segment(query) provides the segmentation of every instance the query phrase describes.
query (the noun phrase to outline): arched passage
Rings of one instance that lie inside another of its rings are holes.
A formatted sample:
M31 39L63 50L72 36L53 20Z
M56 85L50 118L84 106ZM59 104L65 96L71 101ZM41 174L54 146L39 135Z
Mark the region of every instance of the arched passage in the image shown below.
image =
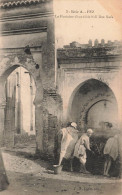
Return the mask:
M89 127L96 129L106 129L106 127L111 128L117 128L118 122L118 111L117 102L115 97L111 89L104 83L98 80L94 79L90 79L80 84L73 92L71 98L70 96L68 115L69 120L76 121L78 124L80 129L84 130L85 129Z
M6 100L7 104L6 105L6 111L8 114L8 110L12 110L14 111L15 121L15 125L16 133L19 134L35 134L35 107L33 103L35 96L36 89L34 80L31 73L27 71L28 70L22 67L18 67L9 75L6 81L5 94L6 92Z
M35 119L34 123L35 125L36 143L36 150L43 151L43 121L42 116L43 118L42 108L43 90L42 84L40 76L40 71L38 70L36 70L35 66L32 64L30 64L30 67L28 64L24 66L20 64L16 64L18 65L10 65L9 68L4 69L4 71L1 75L0 80L0 92L1 90L0 97L0 116L1 114L0 123L1 130L0 135L1 141L1 145L12 146L14 145L14 136L13 136L15 129L13 126L11 128L7 128L7 134L5 131L6 126L5 125L5 119L6 99L6 92L5 94L6 88L6 83L7 79L11 73L19 67L21 67L25 68L27 73L32 76L33 79L36 87L35 95L35 99L33 96L33 103L35 107ZM9 121L9 123L10 125L14 123L14 121L11 124ZM26 95L26 90L25 93ZM13 121L14 119L13 117ZM12 128L12 132L11 130Z
M10 146L8 145L22 144L26 144L26 145L32 143L36 146L35 137L35 105L33 104L35 97L36 89L34 80L32 74L26 69L21 66L17 65L15 65L10 68L4 72L2 82L4 87L4 91L2 92L6 102L5 104L4 111L4 140L4 144ZM31 138L31 142L29 143L29 142Z

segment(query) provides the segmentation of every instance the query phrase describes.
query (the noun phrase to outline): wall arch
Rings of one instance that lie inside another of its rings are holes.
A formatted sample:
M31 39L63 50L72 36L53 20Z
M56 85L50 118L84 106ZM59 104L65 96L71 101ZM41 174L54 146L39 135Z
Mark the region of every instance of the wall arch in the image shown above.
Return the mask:
M30 72L31 75L32 73L32 76L36 84L36 78L34 72L36 71L32 70L36 67L34 66L33 65L33 69L25 64L26 65L20 64L13 64L8 67L5 67L5 68L1 76L0 77L0 82L5 82L5 81L7 78L16 68L21 67L25 68L28 72Z
M41 83L41 78L39 79L37 79L39 78L35 76L35 70L32 70L36 67L33 65L33 69L25 64L26 65L20 64L13 64L8 67L4 69L4 71L0 77L0 85L3 87L1 88L5 88L5 84L6 80L9 76L16 68L21 67L25 68L32 76L32 77L34 80L36 87L36 94L38 93L37 90L38 85L42 84ZM35 95L35 98L33 102L34 102L35 105L36 100L37 96L36 98L37 95ZM4 92L1 93L2 97L4 97ZM1 90L3 91L5 89ZM39 80L39 84L38 81L38 80ZM41 91L43 91L42 89Z
M80 127L82 123L83 124L83 128L87 123L87 118L89 110L96 104L102 101L105 101L112 102L108 99L110 98L104 97L103 98L99 98L94 100L94 101L89 102L89 104L82 110L81 111L81 115L80 116L81 120L79 121L79 125Z
M74 90L71 96L69 101L68 112L68 120L70 120L70 116L72 116L71 120L74 120L79 124L80 128L84 128L86 125L86 117L89 110L96 102L103 101L108 101L113 102L114 105L115 103L118 111L117 101L115 96L113 92L110 87L107 86L106 83L104 83L96 79L89 79L79 84ZM78 102L79 100L80 99L76 98L76 94L78 96L80 95L77 93L82 93L78 91L82 91L83 93L82 97L83 99L83 104L81 99L80 98L81 104L81 105L77 103L74 103L75 101ZM75 116L78 113L78 118L76 119L72 114L73 111L74 113L75 107L72 105L75 104L76 104L76 106L80 112L80 113L76 112L75 110ZM90 87L90 89L87 88ZM97 89L98 87L98 91ZM101 92L100 90L101 88ZM80 106L80 110L79 108Z
M27 62L26 60L26 62L22 64L20 63L10 63L9 65L5 64L4 65L2 73L0 77L0 91L1 89L0 98L0 105L1 111L0 109L1 116L0 125L2 128L0 137L2 137L3 141L2 140L3 144L5 143L4 139L9 139L8 134L7 137L4 135L4 120L5 118L4 113L4 109L6 105L5 90L5 83L7 78L16 68L21 67L25 68L32 76L34 80L36 88L35 98L33 102L35 106L35 119L36 117L35 123L36 141L36 146L37 144L36 150L43 151L43 102L42 104L43 96L43 91L42 80L40 74L40 69L36 70L35 65L32 61ZM8 140L8 145L13 146L14 142L10 143L9 142ZM41 64L40 65L41 67Z

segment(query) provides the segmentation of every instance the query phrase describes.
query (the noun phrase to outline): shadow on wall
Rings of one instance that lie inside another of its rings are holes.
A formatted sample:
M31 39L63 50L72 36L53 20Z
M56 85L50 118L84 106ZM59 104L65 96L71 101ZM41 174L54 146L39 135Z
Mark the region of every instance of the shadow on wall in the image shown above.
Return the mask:
M108 138L117 134L121 132L120 131L118 128L114 128L106 127L104 128L92 128L94 132L94 136L97 137L102 136L106 138Z
M73 99L71 105L71 109L69 115L70 118L78 123L80 129L83 129L87 127L99 128L104 129L111 128L111 124L112 124L112 128L116 128L117 126L118 120L117 115L118 117L118 107L115 95L114 94L110 88L104 83L98 80L94 79L89 79L91 80L88 80L84 83L80 87L76 92L73 97Z

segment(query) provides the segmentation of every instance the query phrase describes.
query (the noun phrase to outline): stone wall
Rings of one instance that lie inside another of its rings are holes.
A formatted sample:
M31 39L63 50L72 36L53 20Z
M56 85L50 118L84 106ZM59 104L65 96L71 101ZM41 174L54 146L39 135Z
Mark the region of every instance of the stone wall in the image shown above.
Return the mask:
M21 0L18 0L16 4L11 0L2 1L2 4L0 4L1 18L0 22L2 27L1 35L2 39L2 43L0 47L1 53L0 57L1 59L0 69L1 67L0 81L2 93L0 99L0 100L4 99L4 84L6 79L10 74L14 70L18 67L21 66L31 73L36 85L36 93L34 102L35 106L35 126L36 134L37 152L47 154L53 155L54 141L55 134L60 126L62 107L62 101L61 97L57 92L55 88L55 60L54 51L55 47L54 38L54 29L53 6L53 1L44 0L46 1L39 0L38 2L33 1L29 2L25 1L21 4ZM7 146L10 147L10 135L12 135L13 140L11 146L14 142L14 136L7 129L7 133L5 140L7 140ZM2 137L4 132L4 107L2 113L3 117L3 121L0 122L1 125Z
M54 154L53 153L54 147L54 139L57 132L60 128L61 126L62 108L62 100L60 96L60 95L57 94L55 90L44 90L43 107L43 108L47 108L43 111L44 127L44 151L50 155Z
M58 57L58 91L62 98L63 102L63 122L75 120L79 125L80 130L85 127L85 121L89 120L89 116L86 117L92 110L95 115L95 109L102 109L98 105L97 102L102 101L102 99L112 103L112 107L111 112L115 112L119 118L118 123L120 127L122 122L122 104L120 100L122 98L121 87L121 80L122 80L120 75L122 71L122 63L121 65L122 57L121 53L122 49L122 43L117 41L112 42L108 40L107 44L103 39L100 44L96 39L93 45L90 39L89 44L82 44L75 42L58 49L57 51ZM93 80L96 81L93 86L90 90L90 84ZM84 94L87 88L89 91L85 94ZM95 84L97 83L101 84L98 86ZM87 87L84 87L86 83ZM95 85L98 87L95 89ZM99 107L91 106L95 105ZM114 124L115 122L114 118L113 120ZM108 108L108 113L110 110ZM105 88L102 86L106 86ZM82 93L79 92L82 91Z
M22 134L15 134L14 137L14 142L15 146L19 144L23 145L24 146L29 145L33 145L31 144L36 145L35 139L36 141L35 136L36 135L29 135L26 133L24 134L20 135Z
M93 79L92 79L88 81L77 91L73 100L72 105L70 116L72 117L72 120L77 122L79 126L79 128L85 130L84 127L86 128L101 129L105 130L107 128L103 125L110 123L112 124L112 128L116 129L118 126L118 114L117 103L115 97L112 92L109 88L108 86L101 82ZM102 125L101 127L101 123L105 123Z

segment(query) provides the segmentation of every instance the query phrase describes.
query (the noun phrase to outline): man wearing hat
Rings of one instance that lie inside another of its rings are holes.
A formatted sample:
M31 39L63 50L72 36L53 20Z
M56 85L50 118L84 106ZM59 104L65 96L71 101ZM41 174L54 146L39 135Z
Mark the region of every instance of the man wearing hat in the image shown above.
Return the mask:
M91 150L90 147L89 139L93 133L93 130L92 129L88 129L86 133L83 134L77 142L75 146L74 155L74 157L78 158L81 164L80 172L87 173L89 172L87 171L85 166L86 162L87 155L86 154L86 149L89 150ZM83 172L81 169L83 166Z

